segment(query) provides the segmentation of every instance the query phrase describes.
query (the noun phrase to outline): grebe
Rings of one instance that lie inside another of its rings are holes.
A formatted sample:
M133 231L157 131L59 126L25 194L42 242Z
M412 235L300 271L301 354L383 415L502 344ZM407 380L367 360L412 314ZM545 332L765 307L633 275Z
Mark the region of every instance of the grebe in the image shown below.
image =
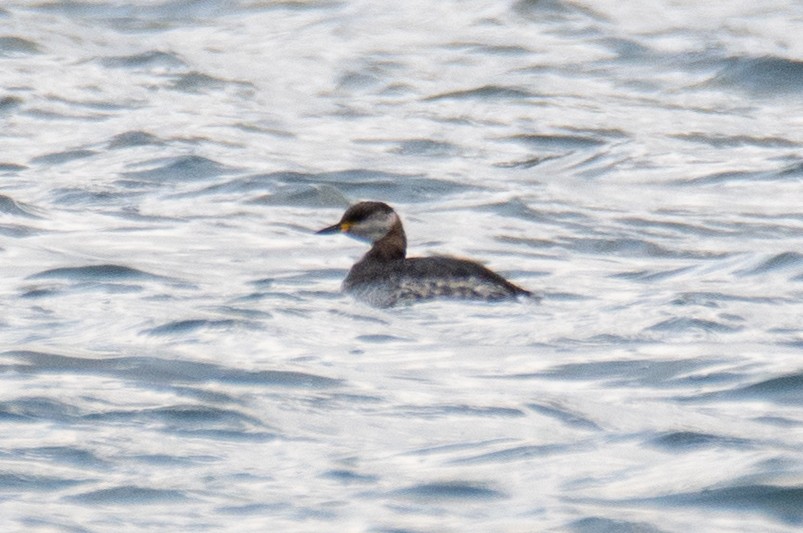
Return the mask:
M398 304L438 298L478 299L492 301L532 295L530 292L515 285L480 264L467 260L441 256L412 258L406 258L406 237L400 218L390 206L381 202L363 201L349 207L338 223L318 231L317 234L345 233L353 237L370 242L372 246L362 259L353 265L342 285L342 289L359 300L376 307L388 307Z

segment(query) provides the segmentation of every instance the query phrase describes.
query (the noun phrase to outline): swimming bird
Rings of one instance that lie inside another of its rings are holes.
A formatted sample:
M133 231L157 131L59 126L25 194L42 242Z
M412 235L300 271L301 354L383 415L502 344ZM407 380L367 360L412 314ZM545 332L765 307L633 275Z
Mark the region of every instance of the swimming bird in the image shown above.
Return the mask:
M330 234L340 232L370 243L371 248L350 270L342 285L342 290L359 300L376 307L389 307L397 304L439 298L479 299L489 301L511 299L520 296L531 296L530 292L511 283L498 274L473 261L442 256L406 258L407 241L400 217L388 204L375 201L363 201L349 207L338 222L317 232L317 234Z

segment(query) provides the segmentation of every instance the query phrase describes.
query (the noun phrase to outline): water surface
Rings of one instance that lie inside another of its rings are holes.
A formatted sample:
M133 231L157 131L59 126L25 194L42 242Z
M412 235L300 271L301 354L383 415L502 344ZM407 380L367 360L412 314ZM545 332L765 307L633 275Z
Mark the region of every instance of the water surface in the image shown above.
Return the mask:
M786 1L714 6L688 2L276 2L264 0L169 0L136 3L9 0L0 9L0 377L0 527L5 531L576 531L797 531L803 523L803 55L799 5ZM339 283L366 246L341 236L314 236L359 198L387 201L401 212L413 255L446 254L474 258L543 296L541 303L431 303L383 311L365 307L338 293Z

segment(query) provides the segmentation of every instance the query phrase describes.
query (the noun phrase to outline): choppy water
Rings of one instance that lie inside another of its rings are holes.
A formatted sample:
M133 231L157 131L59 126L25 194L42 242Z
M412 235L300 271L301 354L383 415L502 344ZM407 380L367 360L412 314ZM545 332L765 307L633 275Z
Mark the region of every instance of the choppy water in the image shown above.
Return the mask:
M0 528L4 531L797 531L803 523L803 17L794 0L756 3L507 1L503 2L276 2L265 0L9 1L0 6L0 347ZM545 297L540 304L432 303L391 310L368 309L337 293L341 278L366 247L342 237L318 238L311 232L335 221L349 200L385 200L401 211L414 255L442 253L475 258Z

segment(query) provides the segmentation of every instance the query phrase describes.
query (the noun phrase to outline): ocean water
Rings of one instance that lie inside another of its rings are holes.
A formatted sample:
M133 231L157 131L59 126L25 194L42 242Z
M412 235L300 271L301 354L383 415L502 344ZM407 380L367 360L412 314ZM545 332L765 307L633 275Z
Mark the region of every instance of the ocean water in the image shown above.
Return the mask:
M441 2L212 0L6 0L0 11L0 531L50 532L162 531L573 532L799 531L803 524L803 39L803 13L798 2L445 1ZM313 232L336 221L350 201L385 200L402 214L413 255L444 254L474 258L542 296L541 302L435 302L385 310L368 308L339 293L340 282L366 245L341 236L317 237Z

